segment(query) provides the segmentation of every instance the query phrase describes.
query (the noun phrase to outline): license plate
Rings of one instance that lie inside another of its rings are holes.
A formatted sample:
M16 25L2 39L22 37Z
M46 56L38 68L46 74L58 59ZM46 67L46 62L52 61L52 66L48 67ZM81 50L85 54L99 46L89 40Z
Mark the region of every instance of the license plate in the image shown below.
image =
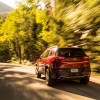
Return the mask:
M71 69L71 72L78 72L78 69Z

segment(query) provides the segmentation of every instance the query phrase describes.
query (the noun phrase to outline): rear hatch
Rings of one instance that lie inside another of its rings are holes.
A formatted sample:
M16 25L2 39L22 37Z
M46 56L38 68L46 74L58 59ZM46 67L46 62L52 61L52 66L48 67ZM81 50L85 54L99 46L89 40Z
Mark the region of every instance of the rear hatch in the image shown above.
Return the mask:
M56 53L57 57L59 57L58 67L61 68L84 68L88 66L89 66L89 58L84 52L81 48L59 48Z

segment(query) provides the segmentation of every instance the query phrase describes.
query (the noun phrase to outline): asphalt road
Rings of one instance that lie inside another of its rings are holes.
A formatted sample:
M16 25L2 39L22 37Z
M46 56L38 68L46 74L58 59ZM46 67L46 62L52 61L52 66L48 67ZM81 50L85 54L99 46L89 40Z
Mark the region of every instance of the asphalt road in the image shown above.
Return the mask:
M97 78L91 77L90 81L88 85L82 85L77 82L73 81L57 81L57 83L52 87L47 86L45 82L45 79L43 78L40 79L36 78L35 71L34 72L35 67L33 66L29 66L14 64L1 63L0 66L0 100L100 100L100 78Z

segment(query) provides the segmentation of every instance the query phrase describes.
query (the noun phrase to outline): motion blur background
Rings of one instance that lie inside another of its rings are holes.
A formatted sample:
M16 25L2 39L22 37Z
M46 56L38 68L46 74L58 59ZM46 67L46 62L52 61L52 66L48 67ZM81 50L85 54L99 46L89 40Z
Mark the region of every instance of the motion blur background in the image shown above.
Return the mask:
M83 48L85 51L90 57L91 64L92 70L93 72L100 73L100 0L21 0L21 2L16 1L16 6L14 6L14 9L12 9L6 12L1 12L0 15L0 61L3 62L13 62L26 63L27 61L34 62L37 58L47 47L56 45L59 46L76 45ZM9 3L11 3L11 0L10 1Z

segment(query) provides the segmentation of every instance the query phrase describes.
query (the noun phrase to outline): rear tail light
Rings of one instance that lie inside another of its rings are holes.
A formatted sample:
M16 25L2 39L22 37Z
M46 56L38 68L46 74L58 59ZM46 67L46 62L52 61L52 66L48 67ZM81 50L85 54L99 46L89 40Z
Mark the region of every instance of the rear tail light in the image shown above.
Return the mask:
M62 60L66 57L62 57L56 56L55 55L54 60Z
M55 68L57 68L61 65L61 61L66 57L55 56L53 59L54 64Z
M84 56L83 59L84 60L89 60L89 57L88 56Z

